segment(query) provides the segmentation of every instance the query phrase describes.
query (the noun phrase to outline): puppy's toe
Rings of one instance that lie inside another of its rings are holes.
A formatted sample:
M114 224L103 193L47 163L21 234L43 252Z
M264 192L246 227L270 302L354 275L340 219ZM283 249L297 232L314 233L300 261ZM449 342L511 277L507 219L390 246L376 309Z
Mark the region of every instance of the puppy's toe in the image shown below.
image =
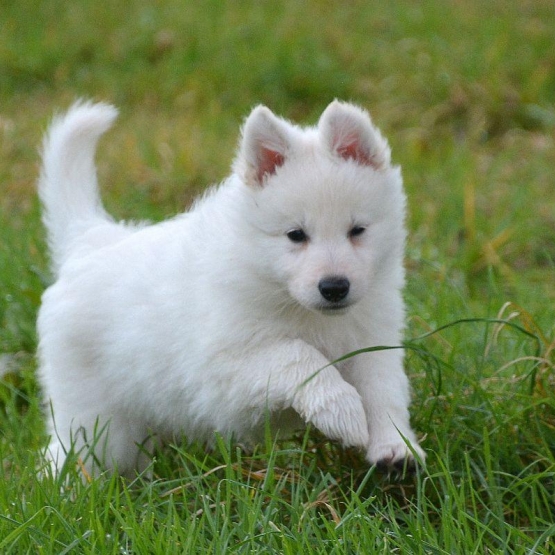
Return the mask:
M393 473L403 475L409 475L415 473L417 465L415 459L409 456L408 457L394 461L393 462L389 459L383 459L377 462L375 466L380 472L385 474L389 474Z
M321 410L315 415L311 419L318 429L331 439L338 440L346 447L356 447L363 448L368 442L369 436L364 412L361 405L359 409L353 408L353 410L338 410L337 408Z
M425 455L422 449L417 445L411 446L414 451L414 454L405 443L390 444L377 447L372 447L367 454L367 458L371 464L375 465L379 471L388 473L395 472L404 474L416 471L417 461L414 455L415 453L418 458L418 462L424 463Z

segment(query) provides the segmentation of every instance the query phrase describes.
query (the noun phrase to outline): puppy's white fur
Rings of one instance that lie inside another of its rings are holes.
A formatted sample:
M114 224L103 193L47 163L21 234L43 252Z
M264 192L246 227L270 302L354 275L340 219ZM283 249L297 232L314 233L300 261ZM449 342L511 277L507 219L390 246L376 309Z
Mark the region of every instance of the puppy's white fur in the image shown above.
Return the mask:
M357 355L333 366L329 363L350 352L367 347L400 344L404 315L402 299L405 201L400 170L390 164L390 149L364 110L337 101L327 106L316 127L303 129L275 116L267 107L256 107L246 121L233 173L222 185L209 191L189 212L154 226L135 226L114 222L104 209L99 198L94 161L95 144L116 118L116 109L104 104L77 103L65 116L55 119L45 139L39 188L56 281L44 294L38 320L40 377L49 406L51 442L47 454L58 469L71 447L91 453L85 464L93 471L97 461L124 474L142 468L146 461L140 446L153 433L161 437L184 433L188 439L210 442L215 431L249 442L259 438L268 414L274 427L286 431L308 421L329 437L365 450L369 463L394 464L413 456L406 442L420 458L424 456L409 425L409 385L402 366L403 350L385 350Z

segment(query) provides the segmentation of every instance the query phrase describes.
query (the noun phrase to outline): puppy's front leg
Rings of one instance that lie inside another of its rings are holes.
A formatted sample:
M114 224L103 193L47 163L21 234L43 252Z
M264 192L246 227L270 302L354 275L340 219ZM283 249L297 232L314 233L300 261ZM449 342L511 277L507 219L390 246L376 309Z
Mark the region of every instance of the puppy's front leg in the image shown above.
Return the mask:
M370 463L388 467L403 465L406 460L412 463L414 458L413 451L423 462L425 458L425 453L418 444L417 438L410 425L409 414L410 393L408 380L402 365L402 350L386 350L358 355L352 359L352 366L344 372L345 378L359 391L365 408L369 429L369 443L367 447L367 458Z
M340 374L318 350L301 340L290 340L260 351L249 361L249 365L254 364L257 368L259 379L251 384L251 388L257 381L256 390L251 392L271 410L289 408L293 408L306 422L310 422L329 438L339 440L344 446L355 446L366 448L369 440L366 416L360 395L353 386L346 382Z

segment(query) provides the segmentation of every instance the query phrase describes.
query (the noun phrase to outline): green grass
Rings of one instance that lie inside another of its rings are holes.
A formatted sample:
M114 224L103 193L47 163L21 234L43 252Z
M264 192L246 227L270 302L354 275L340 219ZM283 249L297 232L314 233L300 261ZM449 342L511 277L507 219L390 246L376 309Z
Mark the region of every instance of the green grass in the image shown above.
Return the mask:
M552 1L382 2L181 2L171 0L110 3L25 0L3 3L0 12L0 368L0 553L302 553L551 554L555 543L555 192L552 175L555 164L555 12ZM428 466L413 478L389 479L368 468L357 453L342 450L313 433L292 442L268 442L249 455L222 441L211 454L196 446L170 445L157 454L151 481L139 477L133 484L111 476L84 483L75 471L57 480L36 477L46 440L35 373L35 315L49 277L35 191L40 137L51 115L81 96L114 102L122 111L119 123L100 146L99 169L107 206L117 217L160 219L185 209L197 193L227 175L242 119L257 102L302 123L312 123L335 96L366 106L392 145L394 160L402 165L409 201L407 368L414 388L413 418L428 454Z

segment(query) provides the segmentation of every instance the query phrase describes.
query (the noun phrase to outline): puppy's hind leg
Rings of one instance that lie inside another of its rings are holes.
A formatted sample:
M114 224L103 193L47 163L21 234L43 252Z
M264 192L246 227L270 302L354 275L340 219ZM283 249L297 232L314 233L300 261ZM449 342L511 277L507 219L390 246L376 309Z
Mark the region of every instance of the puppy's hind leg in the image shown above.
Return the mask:
M150 453L153 442L145 426L140 422L122 415L112 415L106 427L105 437L103 433L94 447L95 462L110 471L115 471L119 474L131 479L136 477L137 473L143 472L148 466L151 460Z
M134 478L137 472L142 473L148 466L151 459L149 454L153 445L153 440L148 435L144 427L121 416L114 416L107 420L101 421L97 418L88 425L75 427L62 435L55 428L49 445L45 454L45 458L50 467L52 476L57 476L63 471L64 465L71 461L75 463L88 480L102 470L115 471L130 478Z

